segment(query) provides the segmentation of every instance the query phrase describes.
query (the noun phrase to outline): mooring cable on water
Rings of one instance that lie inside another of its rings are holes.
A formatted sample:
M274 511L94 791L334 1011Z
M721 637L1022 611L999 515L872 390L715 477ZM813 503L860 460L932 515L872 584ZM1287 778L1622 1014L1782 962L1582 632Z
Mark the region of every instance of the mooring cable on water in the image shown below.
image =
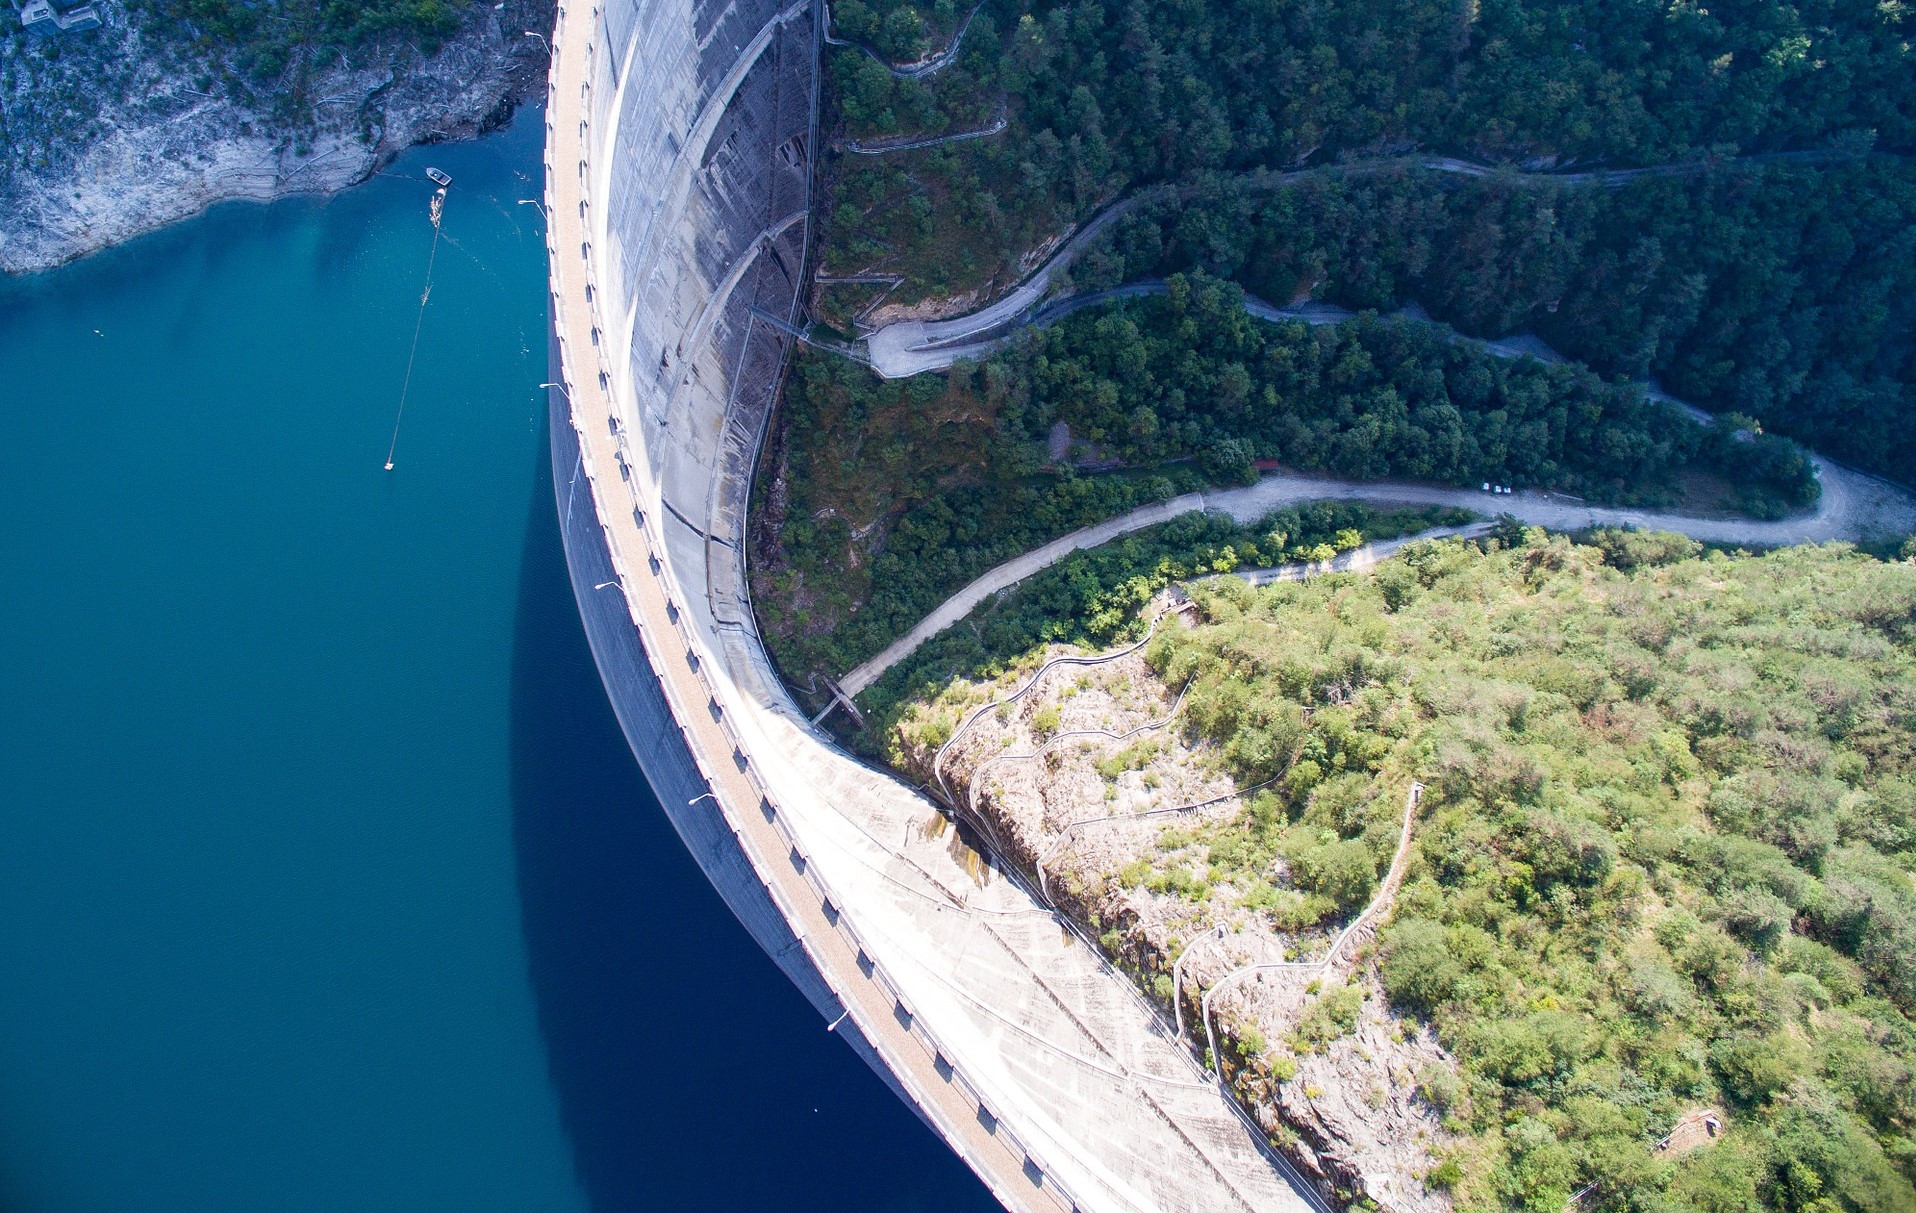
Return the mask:
M498 274L494 271L476 255L466 249L453 237L448 234L443 236L444 242L461 253L483 272L494 279L498 279Z
M387 459L384 466L387 471L393 470L397 439L402 421L421 332L424 314L432 286L432 273L442 229L443 205L447 192L442 185L435 194L430 205L430 215L434 233L416 323Z

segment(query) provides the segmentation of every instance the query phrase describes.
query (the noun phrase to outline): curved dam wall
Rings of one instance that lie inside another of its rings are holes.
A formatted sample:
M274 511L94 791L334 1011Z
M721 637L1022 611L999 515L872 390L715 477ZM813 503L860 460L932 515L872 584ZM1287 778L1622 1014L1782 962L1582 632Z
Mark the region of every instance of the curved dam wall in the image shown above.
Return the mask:
M744 524L752 470L788 358L805 270L820 36L812 0L570 0L558 13L547 115L547 202L552 301L552 447L558 510L580 611L608 693L635 753L687 846L741 921L837 1031L980 1176L1005 1206L1018 1210L1328 1210L1274 1153L1136 990L1017 883L959 840L929 800L845 755L804 719L776 679L755 629L745 575Z

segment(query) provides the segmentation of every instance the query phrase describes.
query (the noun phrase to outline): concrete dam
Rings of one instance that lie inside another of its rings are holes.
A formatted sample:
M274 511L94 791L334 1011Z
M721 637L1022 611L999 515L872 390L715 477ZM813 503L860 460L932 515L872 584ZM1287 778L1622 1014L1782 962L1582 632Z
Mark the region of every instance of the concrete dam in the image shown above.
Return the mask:
M753 469L791 350L807 267L823 12L809 0L570 0L557 14L547 112L546 173L551 302L551 440L559 512L575 594L604 683L634 752L689 850L745 926L836 1031L973 1169L1009 1210L1329 1210L1279 1156L1133 985L1019 883L968 846L929 799L849 757L805 719L777 679L758 637L746 581L744 527Z

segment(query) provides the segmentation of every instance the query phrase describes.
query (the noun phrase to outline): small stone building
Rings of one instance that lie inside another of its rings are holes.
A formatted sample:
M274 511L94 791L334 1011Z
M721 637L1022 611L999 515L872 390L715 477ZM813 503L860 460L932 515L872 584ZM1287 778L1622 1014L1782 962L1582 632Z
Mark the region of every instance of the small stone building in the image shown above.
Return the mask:
M21 23L27 30L43 35L90 30L103 24L98 9L93 3L88 2L63 8L57 7L49 0L27 0L20 8Z

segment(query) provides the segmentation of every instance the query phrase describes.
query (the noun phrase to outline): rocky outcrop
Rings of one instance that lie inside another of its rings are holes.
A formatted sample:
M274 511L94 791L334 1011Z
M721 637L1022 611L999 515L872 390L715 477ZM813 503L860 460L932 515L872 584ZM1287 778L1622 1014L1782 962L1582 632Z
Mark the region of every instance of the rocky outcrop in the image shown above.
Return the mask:
M1418 1076L1433 1067L1452 1068L1430 1029L1391 1012L1373 975L1365 971L1354 979L1366 995L1353 1030L1299 1061L1291 1080L1269 1083L1280 1119L1300 1138L1295 1148L1301 1162L1341 1191L1363 1194L1382 1208L1402 1213L1440 1213L1450 1207L1448 1196L1425 1186L1424 1178L1434 1166L1434 1150L1451 1139L1419 1088Z
M1202 993L1216 989L1211 1016L1232 1085L1262 1127L1323 1190L1347 1200L1361 1196L1397 1213L1449 1213L1449 1195L1424 1181L1453 1140L1422 1088L1422 1076L1455 1068L1429 1028L1390 1009L1368 958L1324 967L1329 932L1279 922L1289 876L1281 859L1259 875L1218 869L1206 838L1211 828L1238 820L1246 805L1214 752L1187 737L1179 722L1182 698L1135 651L1091 666L1058 665L1014 704L982 712L935 758L952 722L1026 684L1030 669L1012 672L995 684L953 683L939 700L916 709L898 726L898 757L911 773L973 808L1001 853L1032 872L1057 906L1086 926L1162 1006L1177 1000L1191 1046L1206 1050ZM1346 1010L1332 1017L1317 1005L1338 996Z
M361 181L409 146L475 134L501 122L545 76L546 51L526 30L549 31L553 14L550 0L519 0L468 7L459 30L429 54L397 38L332 57L330 66L305 66L298 90L310 103L291 107L268 86L254 91L220 87L216 71L163 38L149 36L116 0L102 0L105 29L56 39L10 39L0 50L0 272L21 273L45 269L188 217L217 202L330 192Z

